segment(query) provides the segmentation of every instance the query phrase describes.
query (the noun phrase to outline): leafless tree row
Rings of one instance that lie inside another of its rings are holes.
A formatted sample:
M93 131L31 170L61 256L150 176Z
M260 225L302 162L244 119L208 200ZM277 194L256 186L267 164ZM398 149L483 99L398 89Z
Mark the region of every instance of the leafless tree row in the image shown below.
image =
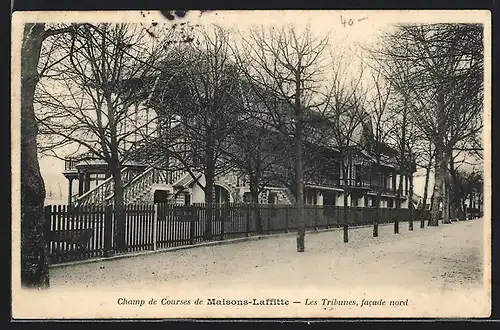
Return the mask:
M428 159L427 172L434 161L435 181L431 204L432 210L429 225L438 225L440 204L442 204L444 223L450 223L449 208L450 198L456 159L466 152L470 155L481 157L482 148L481 137L483 125L483 104L484 94L483 85L484 55L482 26L474 24L433 24L422 25L397 26L394 32L385 35L381 47L373 52L373 56L376 60L378 70L390 81L409 107L411 123L418 131L416 138L422 142L414 150L425 148L423 154Z
M460 177L455 167L457 155L464 152L480 153L482 121L482 29L473 25L423 25L399 26L384 36L379 48L371 49L359 58L359 66L350 64L353 55L334 50L328 37L318 38L309 28L301 31L291 26L276 28L256 27L235 35L217 25L198 30L188 27L157 26L152 28L120 24L79 24L48 28L41 24L25 26L22 75L23 155L23 233L41 232L44 189L38 167L36 135L40 133L39 144L40 151L63 158L69 147L75 155L84 151L106 162L114 182L114 203L119 209L123 204L122 163L139 156L144 160L158 160L158 155L164 156L163 167L173 163L187 170L204 191L206 203L213 203L215 178L235 170L248 179L254 203L265 187L274 184L286 185L293 191L299 216L297 252L304 251L305 222L303 216L304 182L326 169L318 169L324 149L338 150L344 190L344 223L347 223L349 166L362 150L374 158L376 177L388 154L395 159L400 172L412 177L414 167L426 168L428 176L433 163L436 177L432 202L433 214L430 224L436 224L439 204L443 200L445 211L450 198L450 182ZM43 254L43 237L37 235L25 249L37 248ZM397 207L401 207L402 180L398 188ZM370 141L360 141L363 129L370 134ZM49 283L42 274L31 283ZM379 188L375 208L380 209L381 192ZM378 236L376 216L373 235ZM410 200L414 183L410 178ZM343 231L347 241L347 224ZM450 216L444 211L445 222ZM204 183L198 180L203 173Z

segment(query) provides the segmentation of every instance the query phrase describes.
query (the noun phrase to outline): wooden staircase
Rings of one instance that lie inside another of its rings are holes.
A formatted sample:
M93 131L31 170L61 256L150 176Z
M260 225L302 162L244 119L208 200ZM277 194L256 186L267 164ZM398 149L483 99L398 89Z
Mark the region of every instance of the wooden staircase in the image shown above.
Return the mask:
M125 183L123 189L123 200L124 204L131 204L139 202L153 202L150 195L155 186L159 186L165 188L175 189L174 186L180 188L180 182L189 181L185 178L191 178L191 175L186 171L181 169L179 170L170 171L161 166L151 166L128 182ZM75 198L74 206L95 205L109 205L113 204L114 192L114 184L111 176L97 186L87 192L81 196ZM125 176L127 168L122 169L122 176Z

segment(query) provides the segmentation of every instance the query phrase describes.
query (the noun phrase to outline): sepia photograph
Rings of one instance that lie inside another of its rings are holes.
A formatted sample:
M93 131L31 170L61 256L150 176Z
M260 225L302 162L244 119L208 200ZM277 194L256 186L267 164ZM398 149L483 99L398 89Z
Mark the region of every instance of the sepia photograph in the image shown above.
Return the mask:
M491 313L491 13L486 10L307 10L190 11L14 12L12 18L11 125L12 185L12 317L16 319L269 318L487 318Z

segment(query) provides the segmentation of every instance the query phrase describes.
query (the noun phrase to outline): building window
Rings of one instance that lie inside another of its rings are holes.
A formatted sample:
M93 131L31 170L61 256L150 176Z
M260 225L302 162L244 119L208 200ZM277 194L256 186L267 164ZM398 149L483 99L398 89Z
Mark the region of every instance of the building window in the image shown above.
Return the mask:
M215 194L215 202L219 204L224 203L226 203L230 201L228 191L222 187L217 185L214 190Z
M361 166L359 165L355 165L354 168L355 173L354 174L355 181L356 183L360 183L361 181Z
M358 196L355 194L351 194L351 206L356 207L358 206Z
M243 199L244 203L252 203L252 196L250 192L245 192L243 195Z
M304 203L310 205L316 205L317 203L317 194L316 190L311 190L309 189L304 191Z
M324 191L323 194L323 205L336 205L336 199L337 197L335 192L328 191Z
M388 208L392 208L394 207L394 203L393 199L387 199L387 206Z
M277 202L277 193L275 192L269 192L268 197L268 203L271 204L276 204Z
M190 205L191 203L191 196L189 192L185 192L184 195L184 204L186 205Z
M340 164L341 166L340 162L334 162L333 165L333 175L336 180L340 180L341 176L341 171Z
M154 193L154 202L155 204L160 203L166 203L169 197L169 195L168 191L162 190L156 190Z

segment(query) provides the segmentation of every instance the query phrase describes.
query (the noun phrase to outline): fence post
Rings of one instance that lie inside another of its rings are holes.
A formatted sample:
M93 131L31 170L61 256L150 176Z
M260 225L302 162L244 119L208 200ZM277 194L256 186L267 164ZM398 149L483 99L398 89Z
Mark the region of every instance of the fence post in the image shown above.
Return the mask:
M246 206L242 209L246 209L245 216L246 224L245 222L245 227L246 237L249 237L250 235L250 216L251 208L250 204L246 204Z
M318 206L316 205L314 205L314 229L315 231L318 230L318 219L317 212Z
M350 214L345 212L349 212L350 209L344 206L342 212L343 233L343 237L344 243L348 243L349 239L348 233L349 235L348 228L348 220L345 215L346 213L348 217L349 215Z
M289 231L289 207L290 206L286 205L285 210L285 230L287 234Z
M192 215L190 223L190 244L193 245L195 244L195 224L197 220L197 210L195 205L193 202L192 207Z
M267 227L266 234L269 234L270 223L271 219L271 204L268 203L267 206L267 215L268 215L267 219L268 219L267 223Z
M227 219L228 214L227 209L227 203L223 203L221 206L222 210L221 211L222 215L221 220L221 240L224 240L225 228L225 223Z
M397 209L396 212L394 220L395 220L394 223L394 234L398 234L399 232L399 220L400 210L402 209Z
M52 215L51 210L51 206L49 205L44 207L44 215L45 219L44 224L44 240L46 243L47 252L48 260L47 259L49 265L51 262L51 242L50 238L51 224L51 219ZM45 258L46 253L42 253L42 258ZM44 260L41 261L44 262Z
M153 250L156 251L157 249L157 233L158 215L159 217L158 209L158 205L156 202L154 205L154 209L153 228Z
M105 208L104 230L104 245L105 249L104 254L105 257L109 257L112 255L113 245L113 213L112 206L110 205L106 205Z
M343 235L344 243L348 243L349 240L348 235L348 225L345 218L343 216L343 223L344 221L343 230Z
M329 229L329 212L326 213L327 215L325 216L325 208L327 208L327 206L323 205L321 207L321 213L322 213L324 218L325 218L325 229Z
M409 231L413 231L413 218L414 214L413 209L413 205L409 204L409 209L408 213L409 219Z

